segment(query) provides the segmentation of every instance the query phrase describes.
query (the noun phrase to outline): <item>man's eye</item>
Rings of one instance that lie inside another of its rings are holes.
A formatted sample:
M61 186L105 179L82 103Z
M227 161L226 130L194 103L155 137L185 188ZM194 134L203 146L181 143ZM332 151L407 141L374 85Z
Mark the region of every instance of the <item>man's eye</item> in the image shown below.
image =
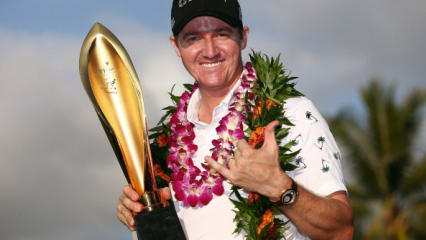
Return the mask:
M198 40L198 37L194 36L190 36L192 37L187 37L185 41L189 42L193 42Z

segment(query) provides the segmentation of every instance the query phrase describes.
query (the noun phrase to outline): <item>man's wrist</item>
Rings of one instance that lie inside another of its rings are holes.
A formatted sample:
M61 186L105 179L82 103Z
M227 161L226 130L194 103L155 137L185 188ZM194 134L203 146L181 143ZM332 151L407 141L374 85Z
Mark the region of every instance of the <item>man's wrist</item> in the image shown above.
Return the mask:
M291 178L287 176L285 183L280 189L274 196L275 197L270 197L269 200L273 203L278 205L289 206L293 204L296 199L298 195L297 183Z
M292 181L294 181L286 174L284 173L275 181L276 183L274 187L273 193L269 197L269 199L272 203L279 202L283 193L284 192L288 189L290 189L292 185Z

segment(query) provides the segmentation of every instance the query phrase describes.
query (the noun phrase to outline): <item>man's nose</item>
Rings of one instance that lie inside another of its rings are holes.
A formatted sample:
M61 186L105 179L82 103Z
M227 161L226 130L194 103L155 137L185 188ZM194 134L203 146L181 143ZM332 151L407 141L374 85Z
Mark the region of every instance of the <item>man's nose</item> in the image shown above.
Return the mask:
M209 58L214 58L218 56L219 51L214 39L210 37L206 37L208 38L205 38L204 43L203 53L204 57Z

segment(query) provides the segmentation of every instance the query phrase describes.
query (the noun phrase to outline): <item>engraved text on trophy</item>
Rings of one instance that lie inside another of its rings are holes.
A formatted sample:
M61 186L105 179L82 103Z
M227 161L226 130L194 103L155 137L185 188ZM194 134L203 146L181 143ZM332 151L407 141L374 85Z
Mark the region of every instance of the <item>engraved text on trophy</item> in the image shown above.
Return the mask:
M103 89L105 92L115 94L117 93L117 83L116 68L112 67L108 61L105 61L104 66L103 68L98 69L97 73L102 77L104 78L104 81L105 85Z

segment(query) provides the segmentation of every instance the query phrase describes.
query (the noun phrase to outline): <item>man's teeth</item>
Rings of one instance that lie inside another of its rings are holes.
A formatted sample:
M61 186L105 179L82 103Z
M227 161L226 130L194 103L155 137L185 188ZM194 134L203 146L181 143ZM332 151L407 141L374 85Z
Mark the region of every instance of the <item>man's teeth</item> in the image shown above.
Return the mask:
M215 63L205 63L201 65L204 67L214 67L219 65L223 62L217 62Z

